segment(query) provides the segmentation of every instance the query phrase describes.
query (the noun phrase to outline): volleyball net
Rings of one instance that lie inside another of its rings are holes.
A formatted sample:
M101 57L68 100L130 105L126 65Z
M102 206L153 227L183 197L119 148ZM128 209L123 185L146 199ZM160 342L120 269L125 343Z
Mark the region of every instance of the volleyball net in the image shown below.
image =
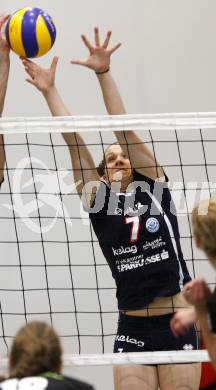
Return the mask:
M216 162L216 113L143 115L48 118L10 118L0 119L0 133L4 135L4 145L6 160L4 167L4 179L0 193L0 323L0 356L5 355L17 330L27 322L34 320L47 321L53 325L61 337L66 361L70 364L100 364L147 363L152 364L207 360L205 351L159 352L140 354L111 354L118 318L115 294L115 286L108 266L102 253L88 217L81 204L73 178L73 170L68 149L61 134L63 132L81 132L91 153L94 157L97 166L101 160L106 147L116 141L113 135L114 130L135 130L154 153L170 180L170 190L176 207L181 238L181 245L188 269L192 277L204 276L212 289L215 285L215 276L204 254L197 250L193 244L190 216L193 206L201 200L215 196L216 184L215 176ZM80 355L74 358L71 354Z

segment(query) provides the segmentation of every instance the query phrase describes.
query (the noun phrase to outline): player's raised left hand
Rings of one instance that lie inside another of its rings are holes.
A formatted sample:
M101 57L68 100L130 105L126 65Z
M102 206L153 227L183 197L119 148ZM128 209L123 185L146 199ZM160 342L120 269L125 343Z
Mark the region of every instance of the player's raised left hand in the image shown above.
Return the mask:
M43 68L34 62L30 60L25 58L21 58L22 62L24 66L25 70L30 77L25 80L30 83L43 93L47 93L55 84L55 75L58 61L58 57L54 57L50 66L48 69Z
M85 35L82 35L81 37L85 45L89 51L89 56L85 59L81 60L81 59L72 60L71 63L74 64L85 66L93 70L97 73L104 72L109 69L111 56L121 45L121 42L110 48L108 48L112 32L108 30L105 40L101 45L100 38L99 29L95 26L94 33L94 37L95 43L92 45Z

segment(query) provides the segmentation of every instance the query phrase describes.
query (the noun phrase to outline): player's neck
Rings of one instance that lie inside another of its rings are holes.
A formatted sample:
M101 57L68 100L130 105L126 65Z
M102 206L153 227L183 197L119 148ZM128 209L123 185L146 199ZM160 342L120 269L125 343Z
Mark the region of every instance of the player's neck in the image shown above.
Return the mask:
M111 184L112 191L116 192L116 193L120 192L123 193L127 192L128 188L128 187L132 182L133 180L132 175L130 176L125 177L120 181L113 181Z

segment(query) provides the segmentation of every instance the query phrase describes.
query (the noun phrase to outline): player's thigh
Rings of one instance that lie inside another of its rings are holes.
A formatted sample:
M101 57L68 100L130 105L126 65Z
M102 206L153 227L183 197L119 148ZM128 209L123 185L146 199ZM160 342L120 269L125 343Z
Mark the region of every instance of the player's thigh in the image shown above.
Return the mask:
M201 363L189 363L187 364L180 364L162 365L158 366L158 374L159 378L160 390L198 390L199 388L201 372Z
M115 390L158 390L158 380L157 369L155 366L135 365L120 365L114 367L114 378Z

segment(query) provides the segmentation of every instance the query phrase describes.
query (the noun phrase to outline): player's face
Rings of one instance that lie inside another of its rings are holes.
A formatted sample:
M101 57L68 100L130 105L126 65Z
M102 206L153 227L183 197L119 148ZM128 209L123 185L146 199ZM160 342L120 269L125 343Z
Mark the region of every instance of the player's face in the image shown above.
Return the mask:
M105 154L106 164L106 175L110 182L117 181L121 181L122 179L131 175L131 166L129 158L126 156L120 146L120 145L116 144L115 145L111 145L107 150Z

